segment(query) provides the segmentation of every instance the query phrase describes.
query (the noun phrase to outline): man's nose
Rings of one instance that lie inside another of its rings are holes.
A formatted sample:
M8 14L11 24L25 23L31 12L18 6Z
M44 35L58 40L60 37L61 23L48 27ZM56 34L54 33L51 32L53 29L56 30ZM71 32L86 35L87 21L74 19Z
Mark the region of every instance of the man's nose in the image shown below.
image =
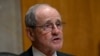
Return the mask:
M61 29L57 29L59 28L55 25L53 25L52 30L53 35L54 34L58 34L60 30Z

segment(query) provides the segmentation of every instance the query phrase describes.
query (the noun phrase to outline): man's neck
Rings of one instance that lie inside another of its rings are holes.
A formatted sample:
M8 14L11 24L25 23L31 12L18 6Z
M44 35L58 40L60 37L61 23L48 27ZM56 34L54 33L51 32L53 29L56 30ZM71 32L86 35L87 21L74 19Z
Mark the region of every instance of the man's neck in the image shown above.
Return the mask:
M43 56L57 56L56 51L52 51L48 50L44 49L46 50L35 48L37 47L32 47L33 54L34 56L37 55L37 54ZM38 54L38 53L39 53L40 54Z

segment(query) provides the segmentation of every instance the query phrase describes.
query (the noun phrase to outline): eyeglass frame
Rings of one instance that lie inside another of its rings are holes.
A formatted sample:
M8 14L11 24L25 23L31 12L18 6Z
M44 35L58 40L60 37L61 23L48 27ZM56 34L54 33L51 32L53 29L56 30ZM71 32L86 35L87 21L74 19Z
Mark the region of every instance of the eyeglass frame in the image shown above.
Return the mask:
M37 28L38 27L44 30L44 31L52 31L54 29L55 25L56 25L57 29L62 30L63 26L63 25L67 24L64 22L59 22L59 24L55 23L56 24L53 23L44 23L43 25L39 25L35 26ZM49 29L50 30L48 30L48 29Z

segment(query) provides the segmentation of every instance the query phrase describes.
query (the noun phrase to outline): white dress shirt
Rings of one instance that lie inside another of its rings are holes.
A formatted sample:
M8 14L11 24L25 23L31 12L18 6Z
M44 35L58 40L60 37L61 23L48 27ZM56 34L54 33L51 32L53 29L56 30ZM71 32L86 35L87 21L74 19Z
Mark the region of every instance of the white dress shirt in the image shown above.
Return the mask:
M34 47L33 48L32 46L33 56L46 56L46 55ZM57 55L56 51L52 56L57 56Z

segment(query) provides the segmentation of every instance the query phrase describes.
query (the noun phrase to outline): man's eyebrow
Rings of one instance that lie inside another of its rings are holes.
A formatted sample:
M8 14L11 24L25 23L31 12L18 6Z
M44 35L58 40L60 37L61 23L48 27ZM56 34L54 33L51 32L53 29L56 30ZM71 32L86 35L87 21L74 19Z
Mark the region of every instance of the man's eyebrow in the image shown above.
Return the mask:
M44 23L45 24L51 23L51 20L49 20Z
M49 20L44 23L45 24L52 23L51 20ZM63 22L59 19L58 18L55 22L55 23L58 22Z
M63 22L60 20L58 18L56 22Z

